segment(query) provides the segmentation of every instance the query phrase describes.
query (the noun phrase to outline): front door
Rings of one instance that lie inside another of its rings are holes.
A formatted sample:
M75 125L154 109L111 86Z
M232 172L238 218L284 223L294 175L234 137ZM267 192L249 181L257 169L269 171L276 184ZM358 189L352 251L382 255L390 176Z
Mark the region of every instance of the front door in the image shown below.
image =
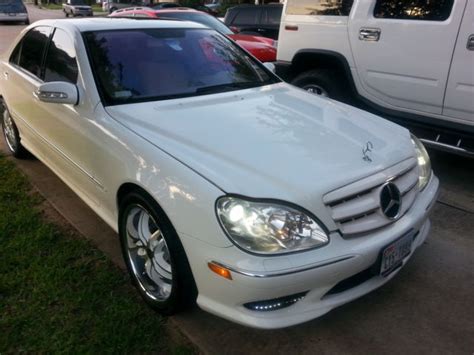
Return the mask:
M349 23L349 34L360 85L359 89L364 97L384 107L422 113L441 114L450 63L453 53L457 35L467 0L423 0L411 1L389 0L373 0L371 1L360 1L354 6Z
M97 165L98 131L91 116L93 109L87 101L87 95L79 89L79 101L77 105L37 102L38 107L42 107L45 117L42 123L37 129L39 133L48 143L53 153L57 158L54 163L58 174L64 176L67 183L87 196L88 200L98 205L100 200L99 194L103 191L103 186L96 176L95 169ZM45 57L43 78L44 82L68 82L78 86L79 76L79 69L73 40L69 34L62 29L56 28L53 34Z
M443 115L469 121L474 124L474 7L472 3L466 8L458 37L449 76L443 111Z

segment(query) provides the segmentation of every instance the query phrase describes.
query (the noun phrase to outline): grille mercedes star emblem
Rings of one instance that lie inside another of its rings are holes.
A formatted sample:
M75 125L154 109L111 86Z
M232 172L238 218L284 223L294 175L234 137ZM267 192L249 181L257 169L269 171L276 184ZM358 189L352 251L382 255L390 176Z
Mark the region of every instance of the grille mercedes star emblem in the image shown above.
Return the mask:
M369 154L372 150L374 148L372 142L368 141L365 145L362 150L363 156L363 160L367 162L372 162L372 159Z
M402 197L400 192L398 188L394 183L388 182L382 188L380 194L380 204L382 211L387 218L392 219L396 219L399 215L401 208L402 201Z

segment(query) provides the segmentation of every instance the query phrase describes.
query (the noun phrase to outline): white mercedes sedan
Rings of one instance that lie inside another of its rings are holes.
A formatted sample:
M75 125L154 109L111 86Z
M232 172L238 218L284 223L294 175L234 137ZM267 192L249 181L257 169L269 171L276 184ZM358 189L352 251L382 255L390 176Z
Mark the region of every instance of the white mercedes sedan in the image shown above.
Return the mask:
M424 242L430 229L429 213L436 199L439 182L431 171L430 160L421 142L403 128L371 114L331 100L318 97L282 82L274 73L226 37L194 22L95 19L40 21L27 28L0 62L0 96L2 100L2 126L5 140L13 156L21 158L28 150L49 167L118 233L125 261L133 281L146 302L163 314L171 314L196 303L205 310L238 323L257 328L278 328L293 325L321 316L336 307L368 293L392 279Z

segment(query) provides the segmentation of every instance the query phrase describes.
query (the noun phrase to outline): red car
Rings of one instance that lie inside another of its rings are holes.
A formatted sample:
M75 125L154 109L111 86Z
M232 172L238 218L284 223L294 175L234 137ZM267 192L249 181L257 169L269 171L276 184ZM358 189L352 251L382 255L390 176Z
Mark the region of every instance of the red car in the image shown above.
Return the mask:
M176 19L197 22L215 30L227 36L235 41L240 46L245 49L262 62L272 62L276 61L276 46L277 42L275 40L263 37L235 33L223 23L219 20L208 14L194 9L179 7L181 8L171 8L156 10L149 8L127 8L113 12L109 17L132 17L139 18Z

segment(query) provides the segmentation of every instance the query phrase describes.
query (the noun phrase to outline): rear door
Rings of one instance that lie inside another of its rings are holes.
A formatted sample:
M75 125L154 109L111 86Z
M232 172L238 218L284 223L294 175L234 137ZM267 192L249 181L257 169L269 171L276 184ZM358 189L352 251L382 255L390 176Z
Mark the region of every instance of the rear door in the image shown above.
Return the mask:
M46 114L42 105L37 105L33 95L42 83L42 67L44 56L51 32L51 28L46 26L39 26L30 30L16 47L3 74L6 81L4 91L5 101L12 116L17 125L20 130L21 136L31 142L35 142L35 133L41 125Z
M461 20L466 4L466 0L412 0L408 1L392 0L368 0L355 3L349 22L349 35L357 72L359 77L358 89L363 96L380 105L390 108L422 113L441 114L449 68Z
M447 88L443 111L443 115L469 121L474 124L474 4L471 0L471 3L467 5L459 33L452 62Z

